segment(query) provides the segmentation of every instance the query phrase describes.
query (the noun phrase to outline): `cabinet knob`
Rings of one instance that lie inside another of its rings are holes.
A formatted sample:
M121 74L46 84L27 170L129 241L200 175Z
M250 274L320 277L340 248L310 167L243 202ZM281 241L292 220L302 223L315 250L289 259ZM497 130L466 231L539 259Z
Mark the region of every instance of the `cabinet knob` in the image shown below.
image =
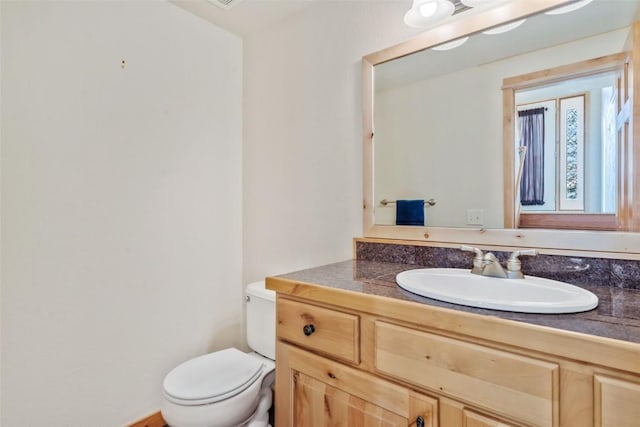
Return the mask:
M304 335L309 336L315 332L315 326L312 324L308 324L303 327L303 331Z
M418 416L416 420L416 427L424 427L425 425L424 418L422 416Z

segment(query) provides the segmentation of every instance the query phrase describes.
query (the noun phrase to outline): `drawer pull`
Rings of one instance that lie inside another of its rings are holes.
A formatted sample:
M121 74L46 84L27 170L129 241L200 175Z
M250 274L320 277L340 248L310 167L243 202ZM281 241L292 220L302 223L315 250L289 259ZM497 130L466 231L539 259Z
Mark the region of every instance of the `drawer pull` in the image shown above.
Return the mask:
M315 332L315 326L312 324L308 324L303 327L303 331L304 335L309 336Z
M418 416L416 420L416 427L425 427L425 425L424 418L422 416Z

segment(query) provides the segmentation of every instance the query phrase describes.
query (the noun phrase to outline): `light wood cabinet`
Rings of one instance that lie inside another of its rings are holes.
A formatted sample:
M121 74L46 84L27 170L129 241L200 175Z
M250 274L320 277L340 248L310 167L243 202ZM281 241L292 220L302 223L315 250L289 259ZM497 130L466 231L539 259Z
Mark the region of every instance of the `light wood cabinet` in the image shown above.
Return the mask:
M406 425L407 420L400 416L339 389L317 380L297 371L294 375L294 393L293 424L303 426L348 426L352 425L375 426L399 426Z
M278 365L276 391L276 398L288 404L276 404L276 425L281 426L307 427L370 426L398 427L403 426L426 427L437 427L437 400L417 393L405 387L377 378L372 375L283 343L278 344L277 358L287 362Z
M295 343L300 346L317 352L321 352L347 362L359 363L359 344L358 335L359 329L358 316L324 308L314 305L282 299L278 304L278 335L280 339Z
M595 378L595 427L636 427L640 426L640 382L632 382L596 375Z
M266 285L277 291L276 422L277 427L356 426L502 427L640 427L640 345L588 336L489 317L440 309L421 304L395 301L390 299L315 287L269 278Z
M477 404L495 411L509 414L515 418L536 425L552 427L557 416L558 373L558 365L487 347L384 322L375 321L375 366L378 371L405 382L442 392L459 399Z
M468 410L463 410L463 426L466 427L515 427L511 424L508 424L479 414Z

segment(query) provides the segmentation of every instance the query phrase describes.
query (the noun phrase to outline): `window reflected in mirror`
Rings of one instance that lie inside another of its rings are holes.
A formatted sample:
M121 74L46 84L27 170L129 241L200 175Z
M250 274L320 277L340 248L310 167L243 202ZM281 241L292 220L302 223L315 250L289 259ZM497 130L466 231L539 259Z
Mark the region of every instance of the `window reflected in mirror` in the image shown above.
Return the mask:
M615 121L615 109L617 104L616 77L614 73L605 73L577 79L571 79L554 84L517 91L515 95L518 118L515 122L516 128L516 144L526 148L520 186L521 212L616 213L617 159Z
M518 154L514 161L518 166L514 168L517 194L515 202L516 226L524 228L530 227L615 230L622 227L618 217L619 199L629 197L625 192L627 178L620 173L619 160L627 155L623 142L624 132L623 124L630 120L624 113L625 100L620 97L619 88L624 89L624 79L627 54L620 53L505 79L505 117L511 117L509 97L513 97L515 107L513 139L505 139L505 144L515 144L509 149ZM522 88L511 87L511 82L519 82Z

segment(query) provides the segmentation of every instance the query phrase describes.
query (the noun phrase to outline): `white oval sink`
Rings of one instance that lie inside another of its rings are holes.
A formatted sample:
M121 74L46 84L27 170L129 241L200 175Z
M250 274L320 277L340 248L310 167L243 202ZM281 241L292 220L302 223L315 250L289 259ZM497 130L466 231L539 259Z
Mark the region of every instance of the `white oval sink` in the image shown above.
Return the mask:
M598 299L596 295L582 288L562 282L526 275L524 279L510 279L490 277L473 274L468 270L448 268L428 268L403 271L396 276L396 281L400 287L410 292L433 299L473 307L528 313L573 313L591 310L598 306Z

